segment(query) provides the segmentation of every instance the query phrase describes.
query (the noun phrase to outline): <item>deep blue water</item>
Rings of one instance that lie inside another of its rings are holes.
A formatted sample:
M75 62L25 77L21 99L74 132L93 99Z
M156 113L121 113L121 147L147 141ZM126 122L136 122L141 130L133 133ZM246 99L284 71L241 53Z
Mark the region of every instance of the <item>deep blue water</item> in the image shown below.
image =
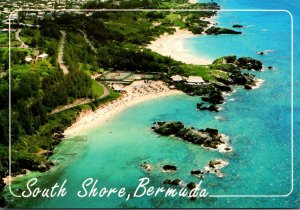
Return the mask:
M291 130L291 89L292 81L291 50L291 18L287 12L219 12L216 20L219 26L229 27L233 24L240 24L251 27L241 29L242 35L203 36L190 39L186 41L186 46L194 52L211 60L226 55L250 56L262 60L265 66L273 66L276 70L257 73L257 77L265 80L261 88L249 91L239 88L233 95L229 96L220 113L199 112L195 110L195 105L200 99L196 97L184 96L175 96L143 103L128 109L106 124L83 134L81 138L75 138L65 141L56 148L56 154L50 158L58 162L58 167L51 171L43 174L34 173L22 178L15 183L17 185L32 177L38 176L45 186L68 179L67 187L70 191L66 198L21 200L18 205L32 207L119 207L204 208L212 208L223 207L231 208L248 207L300 207L299 147L299 132L300 128L299 113L299 99L295 97L294 106L294 179L292 183ZM99 178L99 186L114 187L126 187L131 194L138 183L138 179L145 176L151 178L151 184L155 186L162 186L161 182L167 178L179 178L187 182L200 180L189 175L190 170L203 168L208 161L217 158L221 158L229 162L228 166L222 170L225 174L225 178L218 178L213 175L206 176L202 186L212 195L285 195L289 193L294 183L294 191L287 197L219 198L213 197L192 201L180 198L146 197L142 199L131 199L127 201L113 197L109 199L101 198L88 198L80 199L75 195L83 180L88 177ZM230 143L234 149L233 153L222 154L169 138L158 137L150 131L152 122L161 120L180 120L188 126L199 128L214 127L230 137ZM273 1L219 0L220 7L228 9L287 9L292 13L295 22L300 20L299 7L299 1ZM295 25L294 85L295 95L299 97L299 60L300 56L299 47L299 25ZM173 174L162 173L160 169L163 164L176 164L180 170ZM140 169L139 164L145 161L149 162L154 165L154 169L151 173L147 173ZM261 50L275 50L264 56L260 56L255 53ZM223 121L215 120L216 116L223 117Z

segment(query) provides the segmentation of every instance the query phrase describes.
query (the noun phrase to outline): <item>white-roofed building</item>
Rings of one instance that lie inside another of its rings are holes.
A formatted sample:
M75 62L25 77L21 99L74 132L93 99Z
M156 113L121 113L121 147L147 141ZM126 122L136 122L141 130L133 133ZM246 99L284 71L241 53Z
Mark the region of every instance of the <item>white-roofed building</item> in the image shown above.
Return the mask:
M39 59L44 59L48 57L48 54L44 53L38 56Z
M186 81L188 84L193 85L199 85L205 82L202 78L203 77L197 76L189 76L187 80Z
M26 62L32 62L33 60L34 59L30 56L26 56L25 59Z
M171 78L174 82L178 82L183 80L183 78L179 75L173 75Z
M117 84L113 84L112 88L114 88L112 89L119 92L123 91L123 88Z

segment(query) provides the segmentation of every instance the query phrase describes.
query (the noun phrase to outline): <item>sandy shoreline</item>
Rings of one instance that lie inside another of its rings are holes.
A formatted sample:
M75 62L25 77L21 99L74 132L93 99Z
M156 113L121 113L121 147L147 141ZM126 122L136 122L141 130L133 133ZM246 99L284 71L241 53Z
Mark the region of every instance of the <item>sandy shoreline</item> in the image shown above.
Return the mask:
M153 51L165 56L170 56L172 59L183 62L183 63L199 65L207 65L212 63L213 62L208 59L204 58L194 53L184 45L185 39L200 36L204 34L194 34L186 29L180 29L179 27L175 27L176 31L175 30L174 34L170 34L166 33L162 35L154 41L151 42L147 47L147 48L152 50ZM206 18L201 19L209 22L208 26L203 30L205 30L214 25L215 23L215 17L213 16L214 17ZM190 3L197 3L197 1L195 0L191 0Z
M142 102L155 99L157 98L170 96L178 94L184 94L180 91L176 90L170 90L167 85L160 81L149 81L147 84L143 81L137 81L124 88L125 93L118 99L102 106L95 111L94 112L82 113L77 120L78 121L64 131L64 135L67 137L79 135L84 131L88 130L103 124L107 122L121 112L127 108Z
M169 56L173 59L179 61L189 64L204 65L211 64L211 61L208 60L194 54L184 46L184 43L185 39L198 36L187 30L183 30L178 28L176 28L176 32L173 33L175 34L167 34L162 35L157 39L147 46L147 48L152 50L153 51L165 56Z
M195 4L199 2L196 0L187 0L190 2L188 3Z

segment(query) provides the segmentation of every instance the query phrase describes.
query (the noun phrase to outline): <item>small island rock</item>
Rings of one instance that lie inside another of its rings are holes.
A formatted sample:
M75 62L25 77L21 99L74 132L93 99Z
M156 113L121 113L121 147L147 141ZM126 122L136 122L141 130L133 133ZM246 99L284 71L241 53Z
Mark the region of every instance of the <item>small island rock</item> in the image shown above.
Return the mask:
M177 167L172 165L164 165L163 168L163 170L169 172L178 170L177 169Z

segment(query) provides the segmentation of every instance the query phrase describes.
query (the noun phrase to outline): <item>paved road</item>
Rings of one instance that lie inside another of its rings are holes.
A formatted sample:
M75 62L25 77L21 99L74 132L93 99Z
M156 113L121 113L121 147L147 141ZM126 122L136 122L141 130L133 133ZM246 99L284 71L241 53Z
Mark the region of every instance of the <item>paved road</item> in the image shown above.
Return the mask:
M60 67L65 75L69 73L69 71L63 60L64 49L66 36L66 32L62 30L60 31L62 36L60 44L59 52L58 57L58 62Z
M90 103L97 100L104 98L109 95L110 92L109 91L103 84L98 83L103 89L104 90L103 94L99 97L95 99L78 99L73 102L73 103L54 109L49 115L55 114L74 107ZM62 36L62 38L61 39L59 52L58 57L58 62L60 66L60 67L65 75L69 73L69 71L65 64L64 65L63 57L65 42L66 36L66 32L62 30L60 31ZM84 36L86 42L90 45L91 49L95 52L97 52L96 50L91 43L87 38L86 34L83 31L79 30Z
M21 43L20 48L29 48L29 46L24 43L21 39L19 35L21 34L19 33L23 30L22 29L18 29L15 34L15 36L16 40L20 42Z
M95 53L97 53L96 49L95 48L87 37L86 33L83 31L79 29L77 30L82 33L86 42Z
M82 105L90 103L94 101L99 100L103 98L104 98L109 95L109 90L103 85L98 83L99 85L103 87L104 91L104 93L99 97L95 99L79 99L70 104L66 105L65 106L54 109L49 115L55 114L71 108Z

